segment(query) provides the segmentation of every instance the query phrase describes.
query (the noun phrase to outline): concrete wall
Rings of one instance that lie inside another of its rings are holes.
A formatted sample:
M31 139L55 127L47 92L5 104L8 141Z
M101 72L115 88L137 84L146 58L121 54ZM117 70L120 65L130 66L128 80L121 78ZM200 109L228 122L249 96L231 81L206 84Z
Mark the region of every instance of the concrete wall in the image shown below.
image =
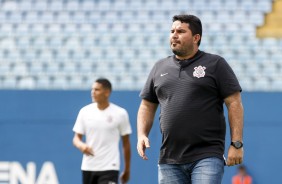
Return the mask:
M5 183L15 184L19 181L24 184L40 183L61 184L76 184L81 183L81 175L80 166L82 154L72 146L72 139L73 135L72 128L78 112L81 107L91 102L89 91L0 91L0 183ZM245 110L245 118L244 141L245 158L244 162L254 179L254 183L260 184L271 183L279 183L282 166L282 150L281 146L282 134L281 116L282 112L281 104L282 100L282 93L242 93ZM151 148L146 152L150 160L144 161L139 158L136 149L136 115L140 101L138 96L139 92L118 91L112 93L111 101L127 109L130 117L133 133L131 136L132 152L132 167L130 184L153 184L157 183L157 163L159 148L161 139L157 117L150 134ZM236 167L226 167L223 182L225 184L230 183L231 178L236 172ZM229 130L227 130L227 140L226 144L229 145Z

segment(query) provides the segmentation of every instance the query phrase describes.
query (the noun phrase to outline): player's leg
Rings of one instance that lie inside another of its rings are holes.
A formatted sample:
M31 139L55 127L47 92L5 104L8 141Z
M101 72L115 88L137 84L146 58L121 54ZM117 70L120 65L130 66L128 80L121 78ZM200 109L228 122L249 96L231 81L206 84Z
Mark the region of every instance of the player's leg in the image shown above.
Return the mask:
M109 170L111 171L101 171L100 174L98 181L98 184L118 184L119 171L113 170Z
M190 177L188 172L184 169L184 165L174 164L159 164L158 167L158 178L159 184L190 184Z
M90 184L97 183L97 175L96 177L95 172L91 171L82 171L82 176L83 184Z
M191 178L192 184L221 184L222 179L224 171L224 160L216 157L209 157L211 158L207 158L197 161L191 173Z

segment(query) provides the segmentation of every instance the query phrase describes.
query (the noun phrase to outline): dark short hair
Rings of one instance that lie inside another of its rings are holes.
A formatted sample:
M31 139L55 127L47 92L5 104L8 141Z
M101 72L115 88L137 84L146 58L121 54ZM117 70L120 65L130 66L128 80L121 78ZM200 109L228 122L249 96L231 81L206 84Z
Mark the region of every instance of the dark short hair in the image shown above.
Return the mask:
M245 172L246 168L244 165L239 165L238 168L238 170L244 170Z
M191 30L192 34L192 35L199 34L200 36L200 40L198 42L198 46L199 46L201 42L202 32L202 24L200 19L194 15L182 14L180 15L174 15L172 21L173 19L173 22L177 21L181 21L180 22L189 24L189 29Z
M94 82L96 82L102 85L104 87L102 88L109 89L111 91L112 91L112 87L111 83L108 79L104 78L99 78Z

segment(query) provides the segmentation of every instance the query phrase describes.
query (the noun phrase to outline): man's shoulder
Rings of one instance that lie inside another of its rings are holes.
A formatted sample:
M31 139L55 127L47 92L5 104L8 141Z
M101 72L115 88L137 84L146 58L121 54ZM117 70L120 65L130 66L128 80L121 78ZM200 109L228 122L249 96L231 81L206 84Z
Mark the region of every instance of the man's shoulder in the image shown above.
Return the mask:
M204 58L208 58L214 60L222 60L223 58L223 60L225 59L221 56L217 54L211 53L206 52L202 51L202 56L203 54Z
M167 56L167 57L160 59L155 63L155 66L154 64L155 69L159 69L160 67L164 67L169 65L174 62L171 62L174 60L174 56Z
M168 56L157 61L157 63L161 63L173 60L174 58L174 56L172 55L170 56Z
M81 108L81 111L87 111L91 109L96 109L93 107L96 107L96 103L92 103L88 104Z
M112 103L110 103L110 108L114 111L118 113L127 113L127 110L124 108L116 104Z

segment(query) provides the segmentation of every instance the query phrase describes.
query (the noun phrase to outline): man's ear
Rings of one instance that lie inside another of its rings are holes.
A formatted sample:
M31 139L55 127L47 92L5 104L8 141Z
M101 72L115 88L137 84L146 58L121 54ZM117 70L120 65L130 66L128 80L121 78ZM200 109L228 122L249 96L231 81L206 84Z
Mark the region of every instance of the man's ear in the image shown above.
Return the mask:
M112 92L108 89L106 89L105 93L106 91L106 95L109 99L111 93Z
M199 34L195 34L193 37L194 41L194 43L198 43L201 37Z

